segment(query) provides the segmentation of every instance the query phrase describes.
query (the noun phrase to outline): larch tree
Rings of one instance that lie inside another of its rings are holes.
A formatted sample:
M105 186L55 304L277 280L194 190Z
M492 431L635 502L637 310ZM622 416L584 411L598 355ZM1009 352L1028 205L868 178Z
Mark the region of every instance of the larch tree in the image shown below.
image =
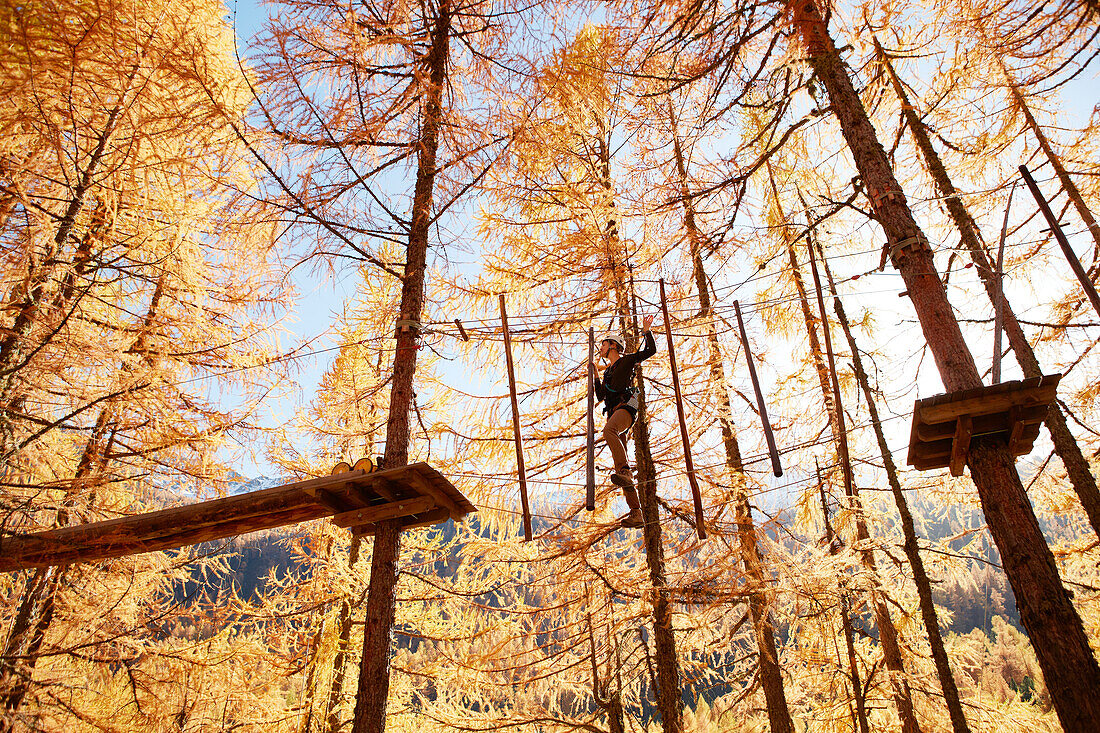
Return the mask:
M262 208L247 201L253 173L239 163L239 147L221 120L228 110L243 114L244 87L232 61L229 37L218 6L196 3L165 12L142 6L95 6L49 3L13 9L5 53L14 73L6 76L5 159L19 163L5 180L3 231L7 318L3 344L5 523L10 532L96 519L162 501L164 486L217 479L223 471L216 454L231 435L246 436L250 408L268 380L263 367L273 342L266 334L283 294L269 277L271 234ZM119 657L107 652L69 666L64 650L76 645L101 649L138 620L163 613L164 593L180 576L161 556L137 560L119 575L109 568L40 571L4 598L17 621L6 633L2 669L5 716L18 716L25 700L36 702L28 716L69 716L52 695L60 678L93 675ZM246 406L236 410L217 409L205 397L218 382L235 383ZM99 619L81 593L112 600L118 612ZM96 700L81 700L72 712L98 716ZM215 104L205 91L210 85L220 90Z
M290 158L281 159L248 131L241 132L273 176L290 221L313 232L314 243L307 255L360 260L385 271L402 285L394 324L395 345L389 371L390 389L383 467L406 466L410 448L410 418L415 404L414 381L430 295L427 288L432 236L443 213L454 207L484 172L503 139L481 128L493 111L478 90L485 88L496 54L503 54L509 22L521 25L534 6L514 15L481 1L442 0L417 6L400 3L370 3L354 9L289 2L268 26L256 65L259 112L267 140L284 148ZM390 678L391 641L400 546L400 524L397 520L380 523L374 539L361 668L353 730L383 731ZM380 260L378 242L401 243L404 259L397 263Z
M967 208L934 144L928 127L912 103L886 52L876 38L875 47L891 85L898 97L907 128L917 145L963 243L971 255L982 283L992 303L997 300L1003 287L998 281L989 254L981 240L978 227ZM1052 405L1045 421L1052 440L1094 529L1100 534L1100 491L1086 459L1071 431L1064 415L1057 405ZM1010 304L1002 300L1005 334L1026 378L1040 377L1043 372L1033 349Z
M1084 731L1096 726L1097 715L1091 710L1100 698L1100 671L1077 613L1069 599L1005 443L979 439L973 443L967 462L982 500L991 533L1000 551L1021 611L1021 617L1035 646L1063 726ZM949 304L922 233L911 212L829 32L822 9L812 2L797 2L789 8L792 23L801 36L816 75L825 88L861 176L871 194L874 212L890 243L892 264L900 271L947 390L954 391L981 386L981 380ZM905 250L897 247L915 236L918 244Z

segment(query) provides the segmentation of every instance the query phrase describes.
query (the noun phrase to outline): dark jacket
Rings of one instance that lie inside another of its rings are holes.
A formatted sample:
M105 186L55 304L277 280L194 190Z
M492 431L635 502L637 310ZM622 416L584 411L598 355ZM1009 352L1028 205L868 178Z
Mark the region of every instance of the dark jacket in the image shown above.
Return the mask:
M620 405L628 401L634 393L633 382L635 366L656 353L656 344L651 331L645 331L644 336L645 344L642 350L631 354L623 355L606 369L602 380L598 377L594 377L595 396L605 403L605 413L609 415Z

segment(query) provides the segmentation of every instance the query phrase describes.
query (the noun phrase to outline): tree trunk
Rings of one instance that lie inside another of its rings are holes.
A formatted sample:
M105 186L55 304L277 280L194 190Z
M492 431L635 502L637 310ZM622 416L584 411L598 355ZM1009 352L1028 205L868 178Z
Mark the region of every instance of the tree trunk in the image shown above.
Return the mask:
M919 733L920 729L912 704L911 691L906 676L895 626L881 591L877 589L879 576L861 499L855 485L848 448L847 435L841 395L835 366L828 320L825 311L818 274L812 255L810 259L820 311L819 315L826 355L822 355L814 321L793 244L788 242L787 248L793 277L803 310L812 355L822 388L824 400L843 476L845 491L853 516L861 563L870 573L876 585L871 594L871 603L874 613L884 660L889 673L893 696L904 733ZM773 179L772 185L776 206L780 206Z
M851 621L850 601L846 589L840 588L840 613L849 664L849 678L856 705L855 713L861 733L870 733L869 723L866 710L866 699L858 668L856 650L854 644L854 631ZM818 488L820 495L826 534L830 555L835 556L839 550L830 520L828 506L819 469L817 474Z
M424 94L424 107L418 151L418 167L413 197L411 222L400 304L400 320L419 324L424 305L426 264L437 153L443 112L442 99L446 79L451 27L451 0L440 0L427 61L429 78ZM400 519L378 523L375 535L365 621L363 654L352 730L356 733L384 733L390 677L390 660L401 527ZM419 327L397 328L384 462L385 469L407 465L410 435L409 416L414 401L413 380L416 367Z
M887 54L875 38L875 46L900 102L906 122L949 213L959 232L961 241L968 249L990 301L996 305L1000 286L988 255L980 240L977 226L965 206L932 142L927 128L910 102ZM1100 490L1087 460L1056 403L1052 403L1045 421L1057 453L1096 533L1100 536ZM1041 366L1008 301L1002 294L1001 301L1005 334L1025 377L1033 378L1043 375ZM1037 134L1042 134L1041 129L1036 126Z
M652 586L653 628L656 665L658 707L661 713L664 733L681 733L683 729L683 710L679 666L672 623L673 616L665 569L662 536L656 486L656 471L650 447L643 374L640 363L636 371L636 384L639 408L634 431L635 437L636 479L644 525L643 534L650 580Z
M27 583L19 608L3 649L3 655L0 659L0 724L0 730L4 733L13 729L11 719L20 707L32 677L41 641L52 612L53 603L61 569L57 567L39 568Z
M69 200L56 232L39 266L33 267L27 281L15 299L19 301L13 304L17 310L15 318L5 337L0 343L0 405L7 405L11 400L11 387L17 360L22 352L22 342L37 318L46 287L60 264L58 258L79 215L83 209L86 197L106 153L107 146L115 129L122 107L121 101L110 112L92 153Z
M587 631L591 669L592 696L595 702L607 714L607 722L610 733L625 733L623 708L620 690L612 688L609 664L609 678L606 685L601 682L596 652L591 614L587 614ZM589 607L592 600L589 596Z
M977 438L970 449L968 463L990 529L1018 604L1022 621L1032 641L1062 727L1075 731L1100 731L1100 673L1080 618L1060 580L1058 571L1003 439ZM910 211L880 143L816 5L810 0L799 0L793 4L793 21L802 34L814 72L827 90L843 134L871 198L875 216L885 232L893 264L901 273L944 385L951 392L981 387L981 378L952 311L926 239Z
M325 716L328 733L337 733L340 727L339 720L339 708L346 672L348 652L352 622L350 601L345 598L341 603L338 624L338 636L336 652L334 656L329 694L327 699ZM358 535L352 538L348 561L349 568L353 568L358 561L359 552L362 540Z
M922 616L928 636L932 655L935 664L954 733L970 733L967 724L940 631L929 578L921 557L914 522L902 490L893 458L884 434L874 398L853 333L836 289L828 262L821 251L821 260L833 299L834 309L851 351L855 376L863 392L888 479L901 519L904 537L903 547L914 574Z
M688 234L694 274L700 305L700 316L706 324L710 366L710 386L716 393L718 400L718 416L727 465L735 491L735 515L742 564L749 581L748 606L758 649L758 666L772 733L793 733L794 727L787 702L766 592L767 585L763 570L763 560L745 487L745 478L739 445L732 419L732 408L727 389L722 356L702 253L703 236L697 225L688 182L686 167L670 103L669 114L672 126L673 146L684 212L684 224Z
M4 645L4 651L0 659L0 700L5 711L10 715L18 710L27 691L37 660L37 653L52 621L56 593L64 572L63 568L51 567L36 573L34 582L28 584L21 599L15 622ZM106 471L117 425L115 404L108 403L99 413L83 450L65 498L55 517L54 527L63 527L69 524L71 510L82 492L89 490ZM153 323L162 297L166 275L158 279L142 328L130 349L137 354L145 352L147 334ZM94 505L95 495L91 492L86 498L86 504ZM124 363L121 370L125 375L133 371ZM0 733L5 730L0 721Z
M656 664L658 710L661 714L664 733L681 733L683 729L683 707L679 665L672 622L672 608L667 585L657 492L656 470L650 447L643 373L643 364L638 364L635 373L639 410L633 430L635 445L635 478L643 521L643 535L647 566L652 586L653 630ZM601 180L608 216L605 232L608 277L614 293L622 330L629 350L636 350L638 328L632 280L627 281L628 267L619 237L610 169L611 153L606 126L602 120L597 120L600 130L597 145Z
M317 688L317 671L321 661L325 623L326 619L322 619L316 630L312 639L310 659L308 663L308 671L304 689L302 706L305 710L305 716L299 729L300 733L312 733L314 725L314 716L313 711Z

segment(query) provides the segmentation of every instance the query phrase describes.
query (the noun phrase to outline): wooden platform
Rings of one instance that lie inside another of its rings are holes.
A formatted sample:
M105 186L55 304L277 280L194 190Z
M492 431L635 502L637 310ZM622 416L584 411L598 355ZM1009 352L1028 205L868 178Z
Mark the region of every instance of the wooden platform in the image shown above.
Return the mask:
M1045 419L1050 405L1054 401L1061 373L1019 381L1015 381L917 400L914 407L907 463L921 471L947 467L955 477L963 474L972 438L997 435L1003 436L1013 456L1029 453Z
M361 534L372 534L378 521L400 518L405 527L423 526L460 518L476 509L447 479L424 462L380 471L356 470L237 495L136 515L22 535L0 536L0 571L103 560L132 554L169 549L331 516L335 524Z

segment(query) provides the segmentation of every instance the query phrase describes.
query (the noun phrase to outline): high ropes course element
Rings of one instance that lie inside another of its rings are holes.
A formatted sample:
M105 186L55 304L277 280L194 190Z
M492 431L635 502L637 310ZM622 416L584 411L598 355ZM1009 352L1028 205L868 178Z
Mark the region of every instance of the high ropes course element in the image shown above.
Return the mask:
M363 459L352 469L345 463L337 465L333 475L296 482L252 492L98 522L0 538L0 572L102 560L146 552L166 550L331 516L334 524L361 535L373 535L376 522L400 518L405 529L458 520L477 508L440 473L424 462L376 471L370 459Z
M679 430L683 447L686 473L693 500L694 513L693 524L699 539L706 539L702 498L692 456L691 441L687 425L672 333L664 278L659 280L661 311L663 315ZM531 515L529 506L515 374L512 352L512 345L504 294L500 294L499 303L512 415L513 434L516 450L519 485L525 542L532 540ZM734 304L740 328L742 345L745 351L750 374L758 400L759 409L775 476L782 476L779 454L768 418L763 395L753 362L739 307L735 300ZM590 377L587 381L586 458L586 511L595 511L595 401L593 381ZM588 327L588 363L592 363L595 352L595 328Z
M327 517L358 535L372 535L378 522L399 519L404 529L457 520L478 509L447 479L424 462L377 471L369 458L352 465L340 462L329 476L300 481L267 489L98 522L24 534L8 533L0 537L0 572L100 560L185 546ZM953 476L962 475L973 438L996 438L1006 442L1013 457L1029 453L1056 395L1060 373L1000 384L1000 338L996 338L992 385L915 401L907 462L919 471L948 468ZM706 539L702 499L693 462L673 342L664 278L658 281L686 471L694 505L694 523L699 539ZM533 538L511 340L504 294L500 294L501 330L505 348L525 541ZM735 299L733 306L775 477L782 476L782 467L739 305ZM1092 305L1100 312L1100 298L1086 276L1029 171L1021 164L1022 176L1039 204ZM592 380L587 383L586 510L595 511L595 404ZM1008 218L1007 209L997 259L998 294L994 304L996 336L1002 327L1000 282L1004 242ZM812 245L810 259L823 320L827 324ZM588 364L596 351L594 328L588 328ZM464 342L471 338L460 320L454 321ZM905 241L902 246L918 246L922 243Z

